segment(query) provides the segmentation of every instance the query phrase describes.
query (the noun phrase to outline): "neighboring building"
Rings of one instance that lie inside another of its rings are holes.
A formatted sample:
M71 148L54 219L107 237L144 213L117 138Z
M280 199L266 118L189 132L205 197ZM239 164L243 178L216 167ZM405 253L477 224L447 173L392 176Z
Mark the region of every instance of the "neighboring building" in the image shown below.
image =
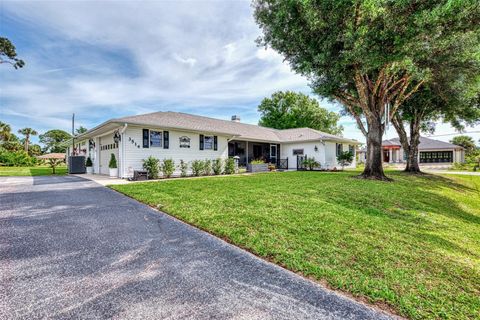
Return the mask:
M445 142L431 139L424 137L420 137L419 152L418 158L420 164L451 164L455 162L461 163L465 162L465 151L463 147ZM391 139L382 141L382 146L383 150L382 157L383 161L387 163L406 163L406 155L398 138ZM357 150L358 160L361 163L366 161L366 149Z
M181 160L186 161L223 158L238 156L240 165L244 165L255 159L262 159L267 162L276 164L280 168L297 169L297 157L313 157L324 167L331 168L339 166L336 160L337 154L342 151L354 151L360 143L355 140L347 139L308 128L279 130L248 124L242 124L237 116L232 117L232 121L223 120L176 112L157 112L148 114L132 116L109 120L83 134L76 137L74 153L89 156L93 160L94 173L108 174L108 165L112 152L117 159L119 176L123 178L133 176L133 170L142 170L142 160L152 156L161 160L172 158L177 166ZM68 154L72 153L73 148L69 147ZM354 161L350 167L356 166Z

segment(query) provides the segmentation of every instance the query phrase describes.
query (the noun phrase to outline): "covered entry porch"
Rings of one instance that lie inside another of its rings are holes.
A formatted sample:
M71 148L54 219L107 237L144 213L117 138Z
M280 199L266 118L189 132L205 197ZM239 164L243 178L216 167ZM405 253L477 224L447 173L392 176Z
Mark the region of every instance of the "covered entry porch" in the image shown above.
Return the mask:
M237 156L239 159L239 166L245 166L249 163L254 160L261 160L267 163L275 164L278 168L287 169L283 167L289 165L280 159L280 144L264 142L247 141L237 140L233 140L228 143L228 156L233 157Z

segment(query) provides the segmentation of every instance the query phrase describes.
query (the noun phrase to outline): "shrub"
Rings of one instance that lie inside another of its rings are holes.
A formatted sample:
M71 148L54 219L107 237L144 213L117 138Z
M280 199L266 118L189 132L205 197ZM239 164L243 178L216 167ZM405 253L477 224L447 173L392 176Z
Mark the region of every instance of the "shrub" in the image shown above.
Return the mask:
M233 158L229 158L226 160L225 167L225 174L231 174L235 173L235 160Z
M188 162L183 161L185 160L180 160L180 163L179 168L181 173L181 177L185 177L187 176L188 166Z
M216 175L218 175L222 174L223 164L223 160L220 158L218 158L214 160L212 166L213 173Z
M194 160L191 165L192 169L192 172L194 176L199 176L203 173L204 167L204 161L200 160Z
M341 152L337 157L338 164L339 163L342 167L342 171L343 170L345 166L350 164L353 162L354 154L348 151L344 151L346 152Z
M48 163L50 167L51 169L52 167L52 173L55 174L56 174L56 167L64 162L65 161L61 159L51 158L52 159L48 159Z
M92 161L90 157L87 157L86 162L86 167L92 167L93 165Z
M203 174L208 176L212 174L212 161L208 159L204 161L204 163Z
M303 165L309 169L309 170L313 170L315 167L319 167L320 165L320 163L316 161L314 157L310 158L307 157L303 162Z
M252 165L259 164L265 164L265 161L261 159L255 159L251 161L250 164L254 164Z
M18 167L27 166L33 166L37 164L37 159L28 155L28 153L23 150L13 151L6 150L5 148L0 147L0 164L6 166L20 166Z
M148 171L149 177L149 178L153 179L157 179L159 176L159 163L160 163L159 159L156 158L152 156L147 157L149 158L143 160L143 168Z
M112 153L111 152L111 157L109 163L109 168L113 169L117 168L117 163L115 155Z
M161 170L163 174L164 177L169 178L171 177L175 169L175 167L173 159L164 159L162 164L161 166Z

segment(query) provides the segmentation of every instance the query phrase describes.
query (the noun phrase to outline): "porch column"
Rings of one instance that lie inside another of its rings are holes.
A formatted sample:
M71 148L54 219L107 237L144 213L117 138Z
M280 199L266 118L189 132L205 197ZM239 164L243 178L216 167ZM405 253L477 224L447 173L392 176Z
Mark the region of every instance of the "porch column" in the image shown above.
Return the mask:
M389 163L392 163L393 161L393 149L390 148L389 151Z
M396 161L397 163L400 162L400 149L397 149L396 152Z
M96 174L100 174L100 138L94 138L95 144L94 152L95 154L94 165L94 173Z
M249 162L248 153L249 153L248 142L247 140L246 142L246 164L250 163Z

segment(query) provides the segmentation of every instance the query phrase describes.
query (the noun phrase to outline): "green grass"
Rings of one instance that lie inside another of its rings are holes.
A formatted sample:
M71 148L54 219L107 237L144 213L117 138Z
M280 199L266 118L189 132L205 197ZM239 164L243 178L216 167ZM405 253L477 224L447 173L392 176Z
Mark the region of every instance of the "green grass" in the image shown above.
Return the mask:
M164 181L111 186L115 189L201 228L302 275L318 280L333 288L345 291L413 319L479 319L480 311L480 176L409 176L400 172L388 172L395 181L391 183L354 179L355 172L331 173L309 172L289 172L238 176Z
M46 166L26 167L8 167L0 166L0 176L41 176L52 175L52 169ZM66 166L56 167L56 175L63 175L67 173L67 169Z

